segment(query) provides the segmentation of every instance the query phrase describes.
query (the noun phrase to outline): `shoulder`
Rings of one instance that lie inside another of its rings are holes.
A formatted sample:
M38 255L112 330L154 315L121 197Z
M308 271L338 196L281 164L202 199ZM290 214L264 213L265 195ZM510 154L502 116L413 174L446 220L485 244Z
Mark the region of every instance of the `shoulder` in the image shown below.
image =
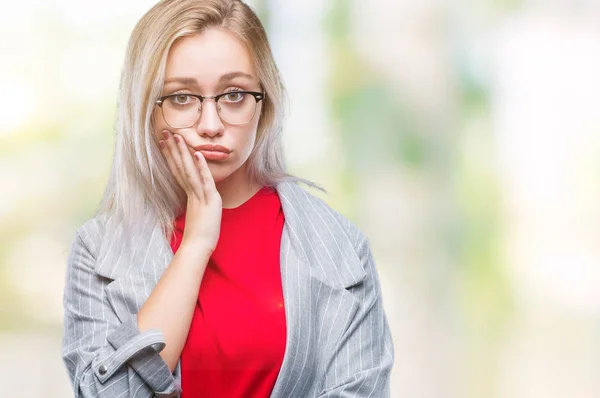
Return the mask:
M92 254L96 254L99 248L101 243L104 239L106 233L107 227L110 223L111 217L104 215L97 215L87 220L77 228L75 236L75 242L81 241L88 249Z
M335 209L324 200L308 191L296 183L287 182L278 185L277 189L285 212L287 209L286 219L291 212L301 223L315 229L325 230L337 240L345 241L349 244L357 251L368 242L365 235L362 230L345 216Z

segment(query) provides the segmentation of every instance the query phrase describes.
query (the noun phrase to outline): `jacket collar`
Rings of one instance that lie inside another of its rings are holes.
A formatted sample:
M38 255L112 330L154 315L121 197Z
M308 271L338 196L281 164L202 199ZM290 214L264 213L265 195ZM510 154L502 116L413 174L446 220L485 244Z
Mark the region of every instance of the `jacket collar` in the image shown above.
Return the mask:
M312 268L312 274L326 284L336 288L344 288L352 286L363 280L365 276L365 271L356 253L349 230L355 230L344 224L349 222L320 199L310 194L294 183L281 183L277 188L285 218L284 231L288 233L291 247L299 258L305 261L305 266Z

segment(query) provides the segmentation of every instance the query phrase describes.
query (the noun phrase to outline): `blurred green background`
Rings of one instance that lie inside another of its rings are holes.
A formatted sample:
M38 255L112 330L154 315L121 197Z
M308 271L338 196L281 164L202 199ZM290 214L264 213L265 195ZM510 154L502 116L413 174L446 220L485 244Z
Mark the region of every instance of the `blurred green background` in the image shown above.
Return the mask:
M290 97L290 110L284 134L290 171L325 186L330 193L321 197L360 226L370 239L381 277L384 300L395 343L396 363L392 376L392 397L600 398L600 134L600 4L596 1L551 1L501 0L474 1L390 0L352 1L338 0L249 1L264 22ZM67 252L76 228L93 215L107 180L111 161L119 75L127 40L136 21L155 3L149 0L81 2L70 0L15 2L0 15L0 303L0 382L7 397L64 397L72 394L60 355L62 331L62 295Z

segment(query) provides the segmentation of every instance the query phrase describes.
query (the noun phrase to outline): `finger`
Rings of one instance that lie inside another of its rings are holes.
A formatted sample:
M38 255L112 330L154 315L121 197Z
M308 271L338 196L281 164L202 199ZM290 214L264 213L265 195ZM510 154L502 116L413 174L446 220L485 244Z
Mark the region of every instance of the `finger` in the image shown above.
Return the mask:
M179 152L175 147L173 138L170 132L166 131L163 131L163 137L166 137L163 141L165 145L163 151L171 172L182 189L187 190L188 189L180 173L176 158L179 156L175 156L174 152Z
M161 141L162 145L161 150L167 162L169 169L174 177L181 188L185 188L178 174L177 168L174 162L166 141Z
M200 151L194 152L194 157L196 161L197 169L198 169L203 183L203 187L206 192L207 196L213 195L217 191L214 179L211 172L206 160Z
M188 183L188 179L185 174L186 174L185 169L178 146L177 140L175 138L175 134L171 133L169 139L167 140L170 151L170 154L173 160L178 178L181 185L183 189L187 192L189 192L191 188Z
M182 161L184 177L187 183L198 197L202 201L206 200L205 194L203 188L202 189L203 184L201 180L200 174L196 167L189 151L186 143L182 136L175 134L174 138Z

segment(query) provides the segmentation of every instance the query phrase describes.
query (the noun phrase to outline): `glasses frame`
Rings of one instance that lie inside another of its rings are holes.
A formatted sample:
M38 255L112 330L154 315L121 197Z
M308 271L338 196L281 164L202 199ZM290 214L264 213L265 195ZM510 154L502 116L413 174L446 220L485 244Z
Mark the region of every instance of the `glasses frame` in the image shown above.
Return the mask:
M256 114L256 110L258 107L256 106L252 116L248 121L241 123L231 123L226 121L222 118L218 104L219 99L232 93L248 94L253 96L256 102L256 105L265 98L265 93L252 91L239 90L237 91L231 91L211 96L204 96L197 94L182 93L172 94L160 97L154 104L161 108L161 113L165 122L172 128L188 128L196 124L201 117L202 113L202 105L205 100L214 100L217 107L217 113L222 122L231 125L243 125L251 122L254 118ZM174 127L169 124L164 114L163 102L169 98L180 96L180 95L184 95L196 98L200 101L200 104L198 118L193 123L188 126L182 127Z

